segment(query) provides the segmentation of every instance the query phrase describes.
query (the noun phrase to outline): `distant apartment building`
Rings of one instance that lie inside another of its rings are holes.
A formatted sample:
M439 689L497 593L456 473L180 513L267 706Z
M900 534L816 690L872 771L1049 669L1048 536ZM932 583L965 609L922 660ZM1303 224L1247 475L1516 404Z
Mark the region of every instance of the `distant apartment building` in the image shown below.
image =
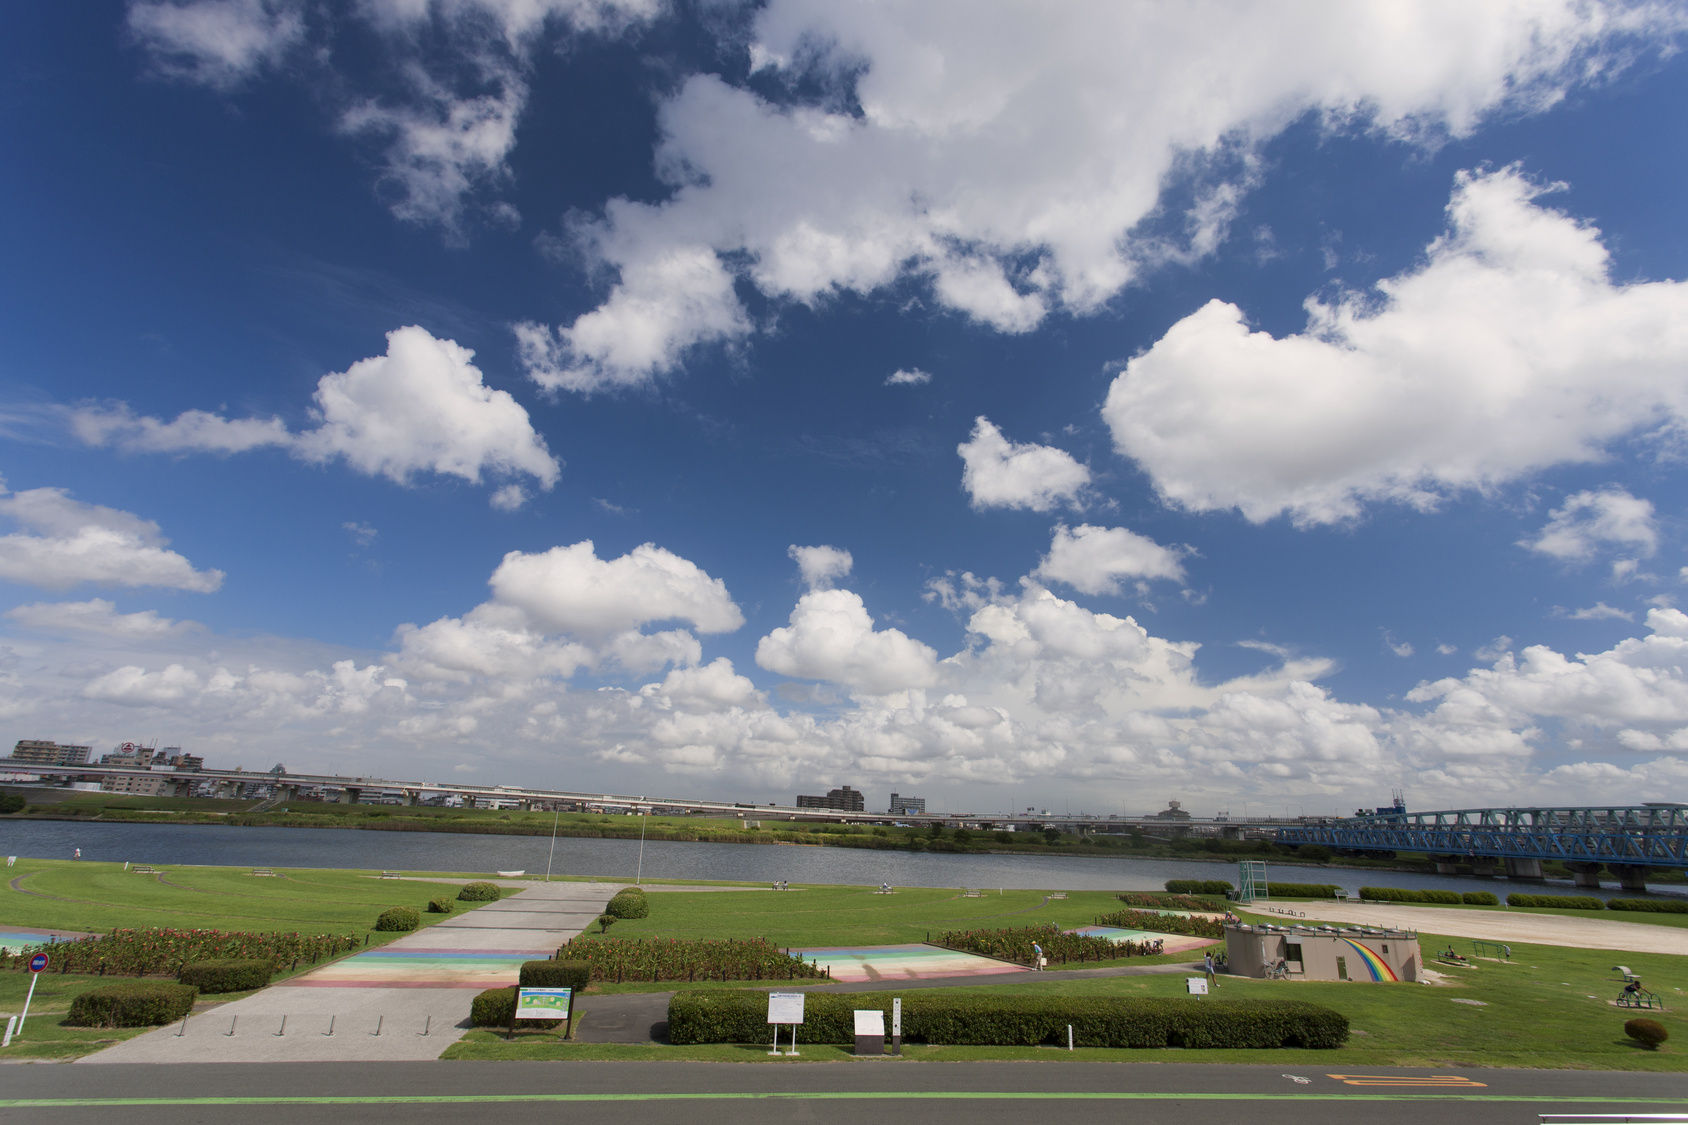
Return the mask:
M98 764L104 766L145 769L151 767L155 754L152 748L130 742L121 743L113 752L103 755Z
M143 776L107 775L101 779L100 790L104 792L151 796L163 795L172 783L164 776Z
M52 741L36 740L19 740L15 745L13 753L9 761L14 764L24 764L50 766L65 766L87 764L91 746L62 745Z
M889 801L889 815L923 814L927 811L924 798L913 796L901 796L896 793L891 793Z
M865 812L865 795L847 785L831 790L824 796L811 796L799 795L796 799L796 808L820 808L851 812Z

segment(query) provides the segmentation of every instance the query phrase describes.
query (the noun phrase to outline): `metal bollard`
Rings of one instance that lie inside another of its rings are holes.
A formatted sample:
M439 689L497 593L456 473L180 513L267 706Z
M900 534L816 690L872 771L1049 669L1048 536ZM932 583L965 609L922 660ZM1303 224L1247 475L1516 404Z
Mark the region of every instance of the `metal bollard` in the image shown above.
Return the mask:
M382 1028L382 1024L384 1020L384 1016L379 1016L377 1027L372 1034L377 1037L381 1035Z
M422 1037L427 1037L430 1035L431 1025L431 1014L426 1019L424 1032L421 1033Z
M333 1036L336 1016L331 1015L330 1025L328 1031L324 1033L325 1037L329 1037Z
M229 1031L226 1034L227 1037L235 1037L235 1032L236 1024L238 1017L236 1014L235 1016L231 1016L231 1023Z
M189 1016L184 1014L181 1025L175 1037L184 1037Z
M278 1037L283 1037L285 1034L286 1015L284 1014L281 1019L280 1029L274 1034Z

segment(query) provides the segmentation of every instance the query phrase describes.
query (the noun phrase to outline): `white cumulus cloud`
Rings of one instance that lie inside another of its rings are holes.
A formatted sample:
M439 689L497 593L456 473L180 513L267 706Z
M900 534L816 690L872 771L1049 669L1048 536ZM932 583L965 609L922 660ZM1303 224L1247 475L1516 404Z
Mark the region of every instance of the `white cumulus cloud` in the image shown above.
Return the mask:
M1460 176L1449 207L1452 230L1430 246L1424 266L1379 284L1376 294L1346 293L1331 304L1309 299L1307 332L1282 338L1248 330L1239 308L1216 299L1176 324L1147 352L1131 360L1110 389L1103 411L1119 452L1138 461L1164 500L1195 511L1235 508L1256 522L1287 513L1300 523L1326 523L1354 517L1367 500L1397 500L1427 508L1451 491L1491 487L1555 465L1600 460L1608 444L1645 426L1688 421L1688 389L1679 376L1688 358L1688 286L1675 281L1614 284L1598 231L1534 201L1545 190L1509 168Z
M1620 488L1609 488L1598 491L1582 491L1568 497L1562 506L1550 512L1550 521L1536 538L1522 544L1533 550L1566 561L1583 561L1593 558L1602 544L1614 544L1626 552L1648 557L1656 552L1658 539L1653 504Z
M809 589L826 588L850 573L853 566L853 559L850 551L830 546L806 546L790 545L788 555L798 564L802 580Z
M180 664L172 664L157 672L149 672L139 666L127 665L91 680L82 688L81 694L86 698L132 706L153 706L174 703L199 691L202 685L200 678L196 673Z
M193 622L179 622L160 616L155 609L131 613L117 613L115 604L108 600L96 598L80 602L34 603L15 607L5 613L6 617L31 630L64 633L87 633L128 640L149 640L203 627Z
M1119 594L1121 579L1166 579L1183 582L1185 573L1178 553L1125 528L1106 528L1086 524L1070 530L1063 524L1055 527L1050 549L1033 572L1034 576L1047 581L1059 582L1090 595Z
M914 386L925 385L931 381L932 375L926 371L916 368L899 369L886 378L885 385L890 386Z
M599 559L592 541L588 540L538 553L508 552L490 580L497 602L523 610L534 622L546 630L602 637L662 621L685 621L705 634L735 631L745 620L722 580L712 578L694 563L648 542L615 559Z
M220 570L196 570L186 557L168 549L158 524L127 512L73 500L67 491L57 488L40 488L0 495L0 517L12 520L21 530L0 537L0 579L52 590L65 590L80 584L136 587L151 586L206 592L218 590L225 575Z
M1074 504L1090 481L1090 471L1062 449L1037 444L1011 442L985 416L977 417L970 439L956 448L964 463L962 485L975 509L999 507L1048 511L1063 503Z
M758 642L755 661L763 668L787 676L836 682L877 696L933 684L937 677L935 650L894 628L877 632L861 598L849 590L814 590L804 595L791 613L788 626L775 629Z
M131 4L127 23L136 40L150 52L155 66L163 73L225 89L238 84L266 66L279 61L287 52L304 40L303 4L297 0L166 0Z

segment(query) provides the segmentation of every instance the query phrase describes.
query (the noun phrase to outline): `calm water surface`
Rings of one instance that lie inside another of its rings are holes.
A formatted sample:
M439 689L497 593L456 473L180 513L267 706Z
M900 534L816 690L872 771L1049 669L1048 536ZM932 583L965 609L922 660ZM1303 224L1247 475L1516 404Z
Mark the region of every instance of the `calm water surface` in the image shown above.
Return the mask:
M325 829L0 820L0 854L40 858L70 858L79 847L85 860L169 864L484 872L522 869L533 875L546 871L549 837ZM649 842L643 848L642 878L808 883L1057 890L1159 890L1171 878L1236 879L1236 865L1182 860L1034 855L966 855L859 850L835 847ZM1509 888L1526 891L1542 885L1411 873L1268 865L1269 879L1335 884L1354 894L1361 885L1464 891L1490 889L1503 896ZM631 881L640 867L639 841L558 837L552 874ZM1613 883L1597 893L1606 898L1624 895ZM1683 894L1683 887L1660 886L1657 892ZM1572 887L1568 881L1549 881L1554 890Z

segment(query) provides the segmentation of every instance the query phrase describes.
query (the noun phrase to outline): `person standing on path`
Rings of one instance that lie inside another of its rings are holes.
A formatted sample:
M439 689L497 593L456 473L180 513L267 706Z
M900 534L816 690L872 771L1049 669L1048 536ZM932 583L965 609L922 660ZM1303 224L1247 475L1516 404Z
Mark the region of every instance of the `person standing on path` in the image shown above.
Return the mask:
M1032 947L1034 954L1034 971L1042 971L1045 963L1043 951L1041 945L1034 941Z

